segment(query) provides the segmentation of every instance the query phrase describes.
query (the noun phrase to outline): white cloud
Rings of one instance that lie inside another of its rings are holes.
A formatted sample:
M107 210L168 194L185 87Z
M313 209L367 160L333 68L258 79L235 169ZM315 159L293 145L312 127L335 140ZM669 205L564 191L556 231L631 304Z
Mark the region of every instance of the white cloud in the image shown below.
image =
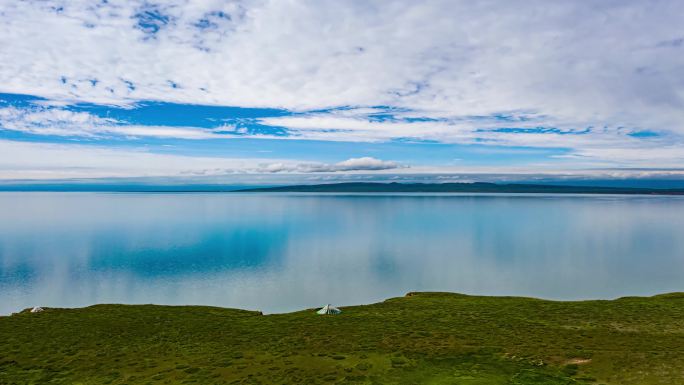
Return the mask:
M385 161L370 157L364 157L360 158L351 158L347 160L332 164L320 163L298 163L294 164L274 163L265 164L254 170L255 172L276 173L280 172L303 173L329 173L340 172L369 171L394 170L407 167L391 161Z
M362 157L360 158L352 158L335 164L333 168L336 171L346 171L369 170L383 170L401 168L401 166L395 162L387 161L382 161L382 160L370 157Z
M569 148L573 159L591 159L596 166L681 165L684 160L684 59L680 25L684 3L674 0L650 4L637 0L613 1L551 2L544 0L474 2L447 0L379 2L298 1L123 1L49 0L47 1L0 2L0 91L45 96L51 106L76 101L123 104L146 100L215 105L279 107L299 111L345 106L363 108L262 120L266 124L288 127L295 138L348 141L427 140L454 143ZM215 137L219 132L188 127L126 126L91 116L48 107L24 116L8 109L2 118L11 129L51 135L115 135L172 137L199 139ZM522 118L511 124L517 127L554 127L562 132L531 133L484 131L510 124L472 118L503 113ZM421 121L372 121L367 118L377 111L367 106L396 107L396 116L438 119ZM637 139L626 134L641 130L655 131L661 136ZM593 129L584 135L561 135L589 128Z
M484 1L480 2L435 0L422 2L242 1L228 3L211 1L110 1L50 1L4 2L0 7L0 62L4 63L0 76L2 91L36 94L57 98L119 103L143 99L244 106L278 106L295 109L350 105L389 105L464 115L530 109L563 119L645 125L675 124L682 116L683 81L681 46L662 43L683 38L676 27L684 7L679 1L663 1L652 7L640 1L566 3L531 0L519 2ZM162 21L143 23L145 12L158 12Z

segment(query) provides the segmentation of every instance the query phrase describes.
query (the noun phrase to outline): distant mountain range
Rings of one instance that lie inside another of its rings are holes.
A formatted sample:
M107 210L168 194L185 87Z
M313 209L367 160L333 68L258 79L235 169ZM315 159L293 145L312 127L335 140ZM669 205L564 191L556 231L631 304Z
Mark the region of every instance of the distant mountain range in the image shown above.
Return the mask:
M323 193L542 193L565 194L624 194L635 195L639 194L656 195L684 195L684 189L665 189L643 188L579 186L524 184L507 184L485 183L479 182L473 183L376 183L352 182L354 183L341 183L285 186L242 189L236 192L300 192Z
M255 187L221 184L189 184L167 185L157 184L75 183L56 183L0 184L0 191L13 191L17 192L30 191L57 192L128 192L151 193L218 193L241 192L291 192L314 193L538 193L561 194L618 194L635 195L639 194L654 195L684 195L684 188L668 188L605 186L576 186L526 183L514 183L506 184L478 182L474 183L417 183L349 182L322 184Z

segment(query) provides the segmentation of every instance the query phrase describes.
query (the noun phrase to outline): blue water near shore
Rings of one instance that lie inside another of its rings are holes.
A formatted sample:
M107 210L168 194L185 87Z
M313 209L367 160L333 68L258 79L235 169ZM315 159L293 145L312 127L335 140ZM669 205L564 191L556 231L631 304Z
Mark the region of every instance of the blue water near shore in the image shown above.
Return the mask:
M414 291L451 291L471 294L532 296L554 299L609 298L684 290L684 199L680 197L646 196L490 195L416 195L189 193L0 193L0 315L32 306L78 307L98 303L202 304L277 312L289 311L332 303L338 305L368 303Z

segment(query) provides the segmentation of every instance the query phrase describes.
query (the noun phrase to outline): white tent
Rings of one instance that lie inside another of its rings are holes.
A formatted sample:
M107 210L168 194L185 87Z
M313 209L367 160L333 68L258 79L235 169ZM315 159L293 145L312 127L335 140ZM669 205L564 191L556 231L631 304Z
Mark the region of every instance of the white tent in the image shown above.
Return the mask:
M37 306L33 308L32 308L30 312L32 313L36 313L44 311L45 310L41 307Z
M342 313L341 312L341 310L329 304L328 304L316 312L318 313L316 314L324 315L328 314L333 315Z

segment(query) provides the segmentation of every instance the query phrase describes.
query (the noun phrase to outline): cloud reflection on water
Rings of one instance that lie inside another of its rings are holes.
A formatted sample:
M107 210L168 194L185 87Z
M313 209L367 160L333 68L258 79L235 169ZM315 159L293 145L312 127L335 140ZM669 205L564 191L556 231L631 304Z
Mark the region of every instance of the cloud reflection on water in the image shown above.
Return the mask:
M0 206L0 314L31 306L83 306L96 303L202 304L280 312L312 307L325 303L346 304L368 303L418 290L454 291L475 294L521 295L560 299L603 298L684 290L684 231L679 224L684 213L684 199L675 197L431 195L369 196L351 195L181 194L1 193Z

